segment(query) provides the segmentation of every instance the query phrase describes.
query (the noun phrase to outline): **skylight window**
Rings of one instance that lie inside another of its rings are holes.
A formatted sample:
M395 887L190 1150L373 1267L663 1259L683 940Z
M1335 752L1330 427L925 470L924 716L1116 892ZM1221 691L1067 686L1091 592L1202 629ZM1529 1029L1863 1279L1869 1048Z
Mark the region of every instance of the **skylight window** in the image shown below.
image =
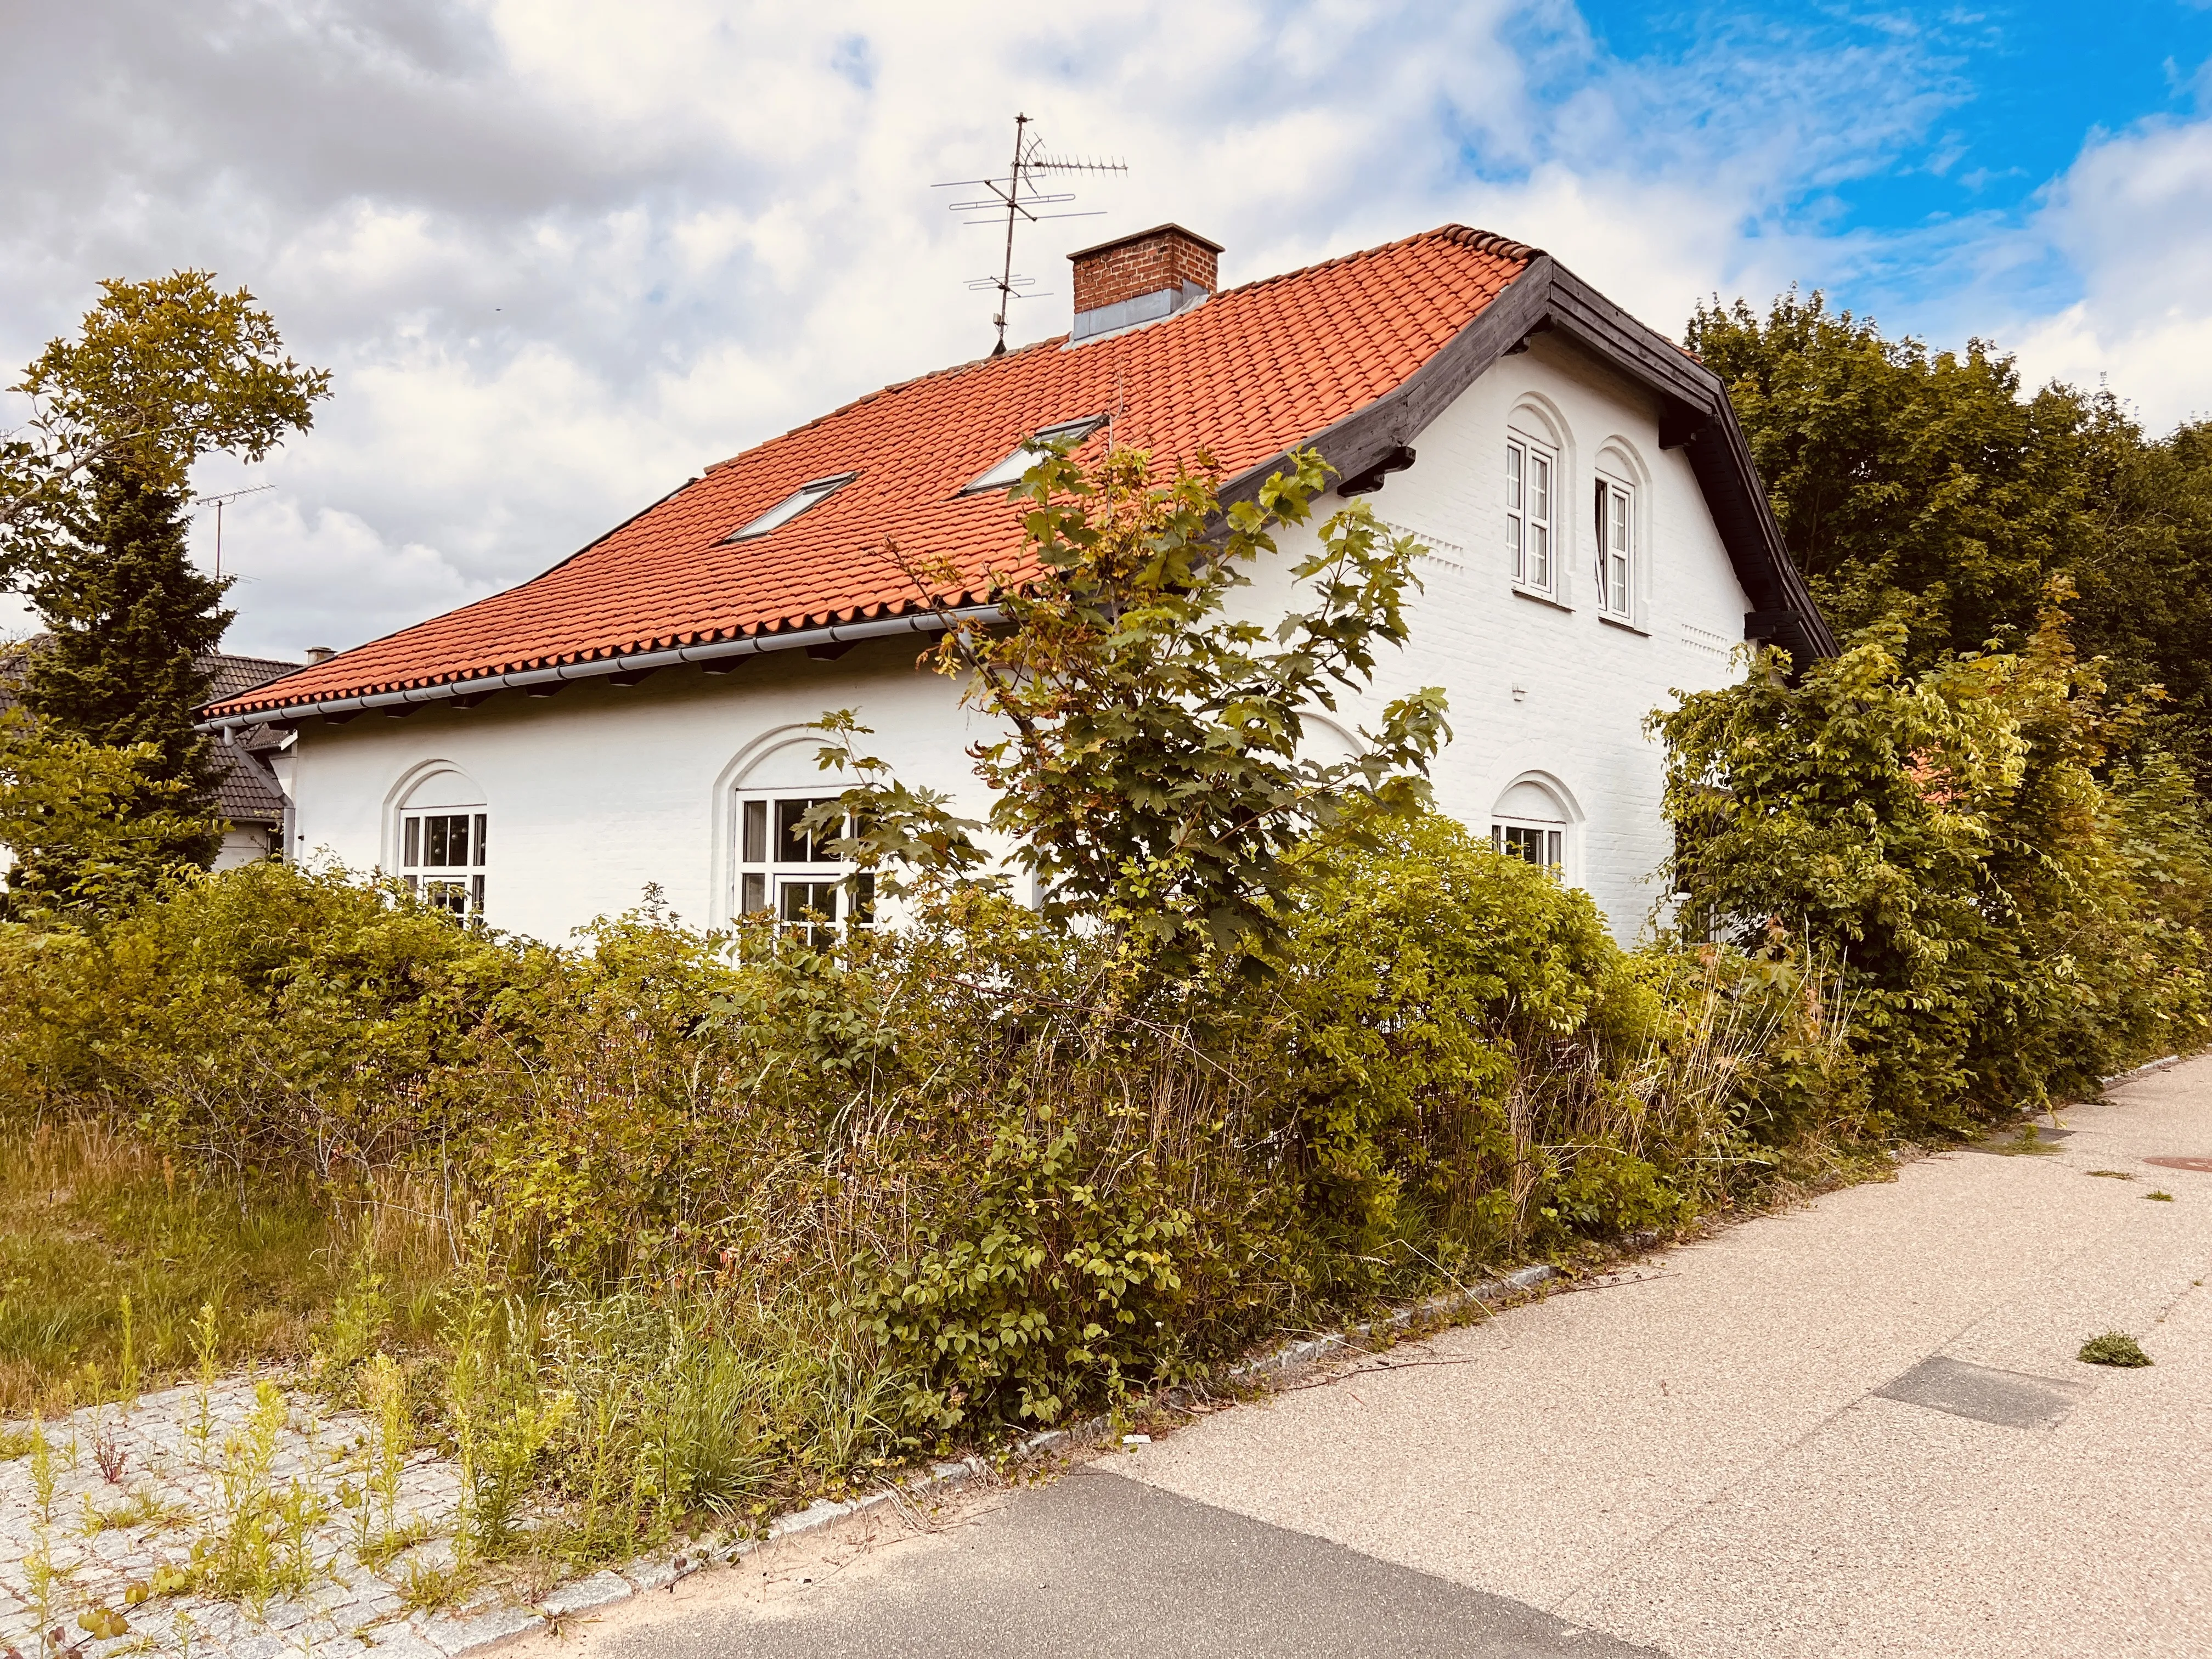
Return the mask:
M1078 445L1105 423L1105 416L1098 416L1043 428L1010 455L963 487L960 494L976 493L993 489L1004 489L1016 483L1041 459L1037 450L1044 446L1063 442Z
M764 536L803 514L858 477L854 471L811 481L725 538L729 544Z

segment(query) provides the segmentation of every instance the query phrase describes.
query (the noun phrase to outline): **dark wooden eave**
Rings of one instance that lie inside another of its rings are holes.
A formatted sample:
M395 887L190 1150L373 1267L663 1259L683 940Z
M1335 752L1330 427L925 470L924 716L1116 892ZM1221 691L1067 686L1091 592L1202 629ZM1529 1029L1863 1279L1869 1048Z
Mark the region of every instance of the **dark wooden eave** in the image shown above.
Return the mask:
M1653 393L1659 402L1661 446L1685 449L1740 583L1751 600L1744 637L1787 648L1798 665L1836 653L1838 644L1788 554L1743 432L1718 377L1539 251L1527 265L1480 313L1395 390L1308 440L1342 478L1364 481L1396 453L1406 450L1480 375L1540 332L1558 332ZM1277 455L1242 474L1222 492L1223 501L1252 498L1285 458Z

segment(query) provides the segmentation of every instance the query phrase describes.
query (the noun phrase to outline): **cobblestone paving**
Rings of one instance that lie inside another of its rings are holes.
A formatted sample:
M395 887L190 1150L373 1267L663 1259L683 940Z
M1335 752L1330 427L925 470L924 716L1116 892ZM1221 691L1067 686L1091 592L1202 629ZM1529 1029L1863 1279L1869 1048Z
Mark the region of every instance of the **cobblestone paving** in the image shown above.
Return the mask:
M674 1571L667 1559L590 1577L526 1601L528 1586L493 1586L438 1611L409 1607L408 1586L451 1566L459 1484L457 1467L429 1452L414 1452L385 1492L373 1491L378 1430L371 1419L292 1389L280 1392L283 1422L264 1466L251 1451L257 1383L228 1379L204 1391L192 1385L143 1396L130 1406L91 1407L45 1426L52 1502L41 1505L27 1424L1 1425L0 1498L0 1657L145 1653L269 1659L379 1653L391 1659L426 1659L465 1652L544 1621L617 1600ZM272 1516L289 1504L292 1519L274 1523L267 1556L289 1571L296 1587L228 1601L178 1586L199 1549L216 1552L255 1480ZM387 1492L392 1528L418 1540L386 1557ZM361 1559L366 1544L379 1566Z

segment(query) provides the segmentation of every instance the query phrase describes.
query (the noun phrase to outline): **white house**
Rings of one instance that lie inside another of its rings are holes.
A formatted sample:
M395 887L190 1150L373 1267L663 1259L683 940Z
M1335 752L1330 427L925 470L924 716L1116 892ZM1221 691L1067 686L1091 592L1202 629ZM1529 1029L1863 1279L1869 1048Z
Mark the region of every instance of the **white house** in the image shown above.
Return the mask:
M1209 448L1238 494L1254 491L1291 448L1318 448L1350 495L1430 545L1410 648L1385 659L1368 708L1346 708L1342 744L1390 697L1425 684L1446 687L1455 737L1431 774L1442 807L1589 890L1622 934L1644 924L1667 840L1659 810L1662 757L1641 724L1673 691L1723 684L1746 638L1823 654L1834 644L1784 550L1743 438L1716 376L1532 247L1455 225L1236 289L1217 289L1218 246L1170 224L1073 255L1076 318L1070 336L890 386L714 467L531 582L210 705L210 726L289 731L274 766L293 806L289 851L410 876L497 926L554 939L659 885L680 915L712 924L745 908L826 907L841 872L786 830L807 800L830 793L805 726L833 708L855 708L907 781L946 789L971 817L985 808L963 750L984 729L947 679L916 666L944 608L988 609L996 578L1024 574L1020 522L1002 487L1026 465L1024 441L1056 429L1149 449L1163 461ZM962 580L932 595L916 592L887 543L908 562L948 557ZM1279 615L1287 580L1281 569L1249 590L1255 615Z

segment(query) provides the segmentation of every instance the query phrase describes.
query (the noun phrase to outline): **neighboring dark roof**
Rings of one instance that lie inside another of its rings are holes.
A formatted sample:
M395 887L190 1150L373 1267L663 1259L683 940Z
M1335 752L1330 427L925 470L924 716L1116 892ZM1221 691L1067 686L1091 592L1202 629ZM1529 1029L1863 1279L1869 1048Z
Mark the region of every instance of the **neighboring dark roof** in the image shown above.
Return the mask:
M215 799L222 816L236 823L280 824L285 800L262 756L281 748L283 735L265 726L243 729L230 744L217 740L211 750L218 769ZM216 696L235 696L303 666L290 661L215 653L200 659ZM0 656L0 709L16 702L15 689L27 667L29 658L49 636L39 634Z
M1113 413L1112 439L1172 465L1206 448L1228 477L1224 501L1252 496L1291 449L1312 446L1348 480L1417 437L1478 375L1534 332L1558 330L1658 395L1663 447L1686 447L1753 610L1747 631L1816 655L1834 644L1788 556L1721 381L1672 342L1632 319L1535 248L1455 224L1221 293L1172 319L1071 348L1060 337L887 387L712 468L537 579L209 706L209 718L270 720L288 708L446 696L473 681L568 666L607 672L633 657L988 602L1004 584L1033 578L1020 510L996 493L959 493L1036 428L1091 414ZM769 534L731 544L728 535L810 481L850 471L854 481ZM890 543L913 568L948 561L954 580L919 593L884 549Z

